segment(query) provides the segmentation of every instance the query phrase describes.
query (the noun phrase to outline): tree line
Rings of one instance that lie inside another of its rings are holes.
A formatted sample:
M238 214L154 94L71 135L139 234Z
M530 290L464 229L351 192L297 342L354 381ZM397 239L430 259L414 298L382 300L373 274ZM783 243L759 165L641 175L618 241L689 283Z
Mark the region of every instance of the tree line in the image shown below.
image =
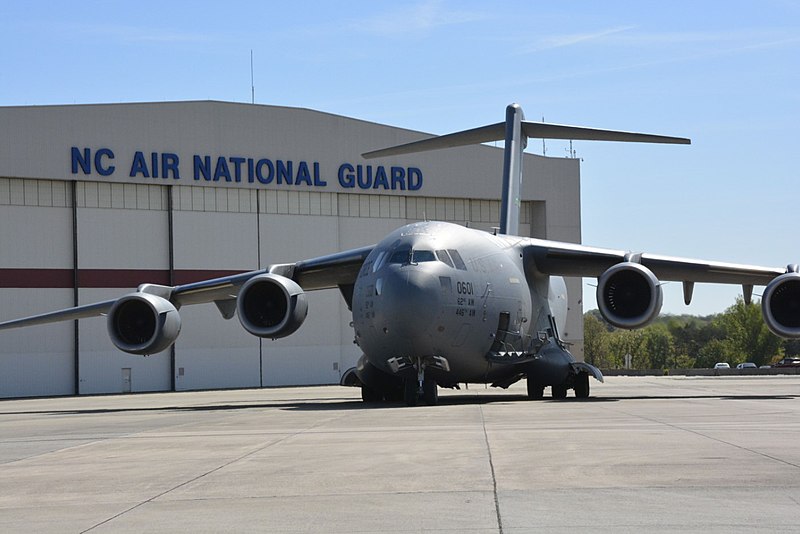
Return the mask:
M668 315L660 317L646 327L635 330L618 329L605 322L598 310L592 310L584 314L584 353L585 361L601 368L623 368L626 354L631 354L631 367L637 369L709 368L718 362L727 362L733 367L739 363L752 362L759 366L774 363L786 355L797 355L800 351L800 340L783 340L770 332L763 320L760 303L754 302L747 304L740 296L736 302L722 313L703 317L685 315L677 316Z

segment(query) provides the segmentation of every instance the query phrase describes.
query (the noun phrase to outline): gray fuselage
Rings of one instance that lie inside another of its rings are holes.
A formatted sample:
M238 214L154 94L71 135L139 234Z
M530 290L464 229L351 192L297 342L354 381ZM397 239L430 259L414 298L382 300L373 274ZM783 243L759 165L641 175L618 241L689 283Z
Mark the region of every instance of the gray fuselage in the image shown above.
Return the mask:
M378 244L364 262L355 284L352 307L356 340L368 362L381 371L392 373L391 359L408 359L414 361L440 357L448 362L449 370L436 369L436 378L440 385L453 385L460 382L494 382L519 372L514 365L491 361L486 355L500 351L536 351L537 343L551 325L551 315L560 331L566 319L566 289L562 278L525 273L521 246L526 239L514 236L496 235L444 222L419 222L399 228Z

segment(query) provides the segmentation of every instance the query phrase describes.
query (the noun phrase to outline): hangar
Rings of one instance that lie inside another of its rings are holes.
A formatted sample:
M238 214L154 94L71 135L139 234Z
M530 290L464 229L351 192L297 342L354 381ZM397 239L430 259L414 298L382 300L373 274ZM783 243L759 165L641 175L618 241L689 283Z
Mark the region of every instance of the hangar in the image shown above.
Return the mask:
M444 220L490 231L499 224L502 149L483 145L366 161L360 153L427 137L423 133L307 109L210 101L182 102L0 107L0 321L118 297L144 282L174 285L257 269L270 264L299 260L375 243L396 227L419 220ZM249 336L236 320L224 320L213 304L182 308L183 331L173 348L144 358L117 351L107 336L105 322L99 318L0 332L0 397L187 390L338 383L342 374L359 359L346 305L337 291L309 292L309 317L296 334L276 341ZM525 154L520 234L580 243L579 160ZM569 308L565 337L578 360L584 355L580 279L568 280Z

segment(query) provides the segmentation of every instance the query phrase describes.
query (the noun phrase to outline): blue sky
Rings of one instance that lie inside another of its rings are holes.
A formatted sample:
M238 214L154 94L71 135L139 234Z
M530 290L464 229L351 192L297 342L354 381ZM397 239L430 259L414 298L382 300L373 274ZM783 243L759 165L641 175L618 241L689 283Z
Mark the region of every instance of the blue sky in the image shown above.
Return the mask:
M250 102L250 50L254 53L256 103L304 107L434 133L444 133L502 120L505 105L519 101L530 119L691 137L693 146L660 146L575 142L576 153L582 160L582 231L585 244L778 267L800 261L797 232L799 190L796 135L800 109L800 1L542 2L398 1L302 2L47 2L6 0L0 4L0 105L24 105L209 99ZM741 289L721 286L697 286L693 306L685 308L678 284L666 285L664 312L715 313L730 305ZM547 142L548 156L566 157L566 143ZM586 308L594 307L593 288L585 285ZM541 142L532 141L529 150L541 154Z

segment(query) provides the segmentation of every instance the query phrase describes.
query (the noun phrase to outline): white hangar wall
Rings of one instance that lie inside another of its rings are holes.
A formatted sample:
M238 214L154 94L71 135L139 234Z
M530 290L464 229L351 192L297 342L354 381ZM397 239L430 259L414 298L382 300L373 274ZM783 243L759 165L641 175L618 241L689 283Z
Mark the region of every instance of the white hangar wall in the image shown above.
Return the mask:
M425 219L445 220L488 230L498 225L502 150L480 146L365 162L359 158L362 151L421 138L424 134L308 110L211 102L178 103L0 108L0 321L118 297L142 282L175 283L312 257L373 243L402 224ZM96 318L2 332L0 347L0 397L337 383L343 371L354 365L359 355L349 324L352 318L337 290L310 292L308 318L297 334L278 341L261 340L246 333L235 318L225 322L213 304L182 308L183 330L174 348L146 358L118 352L108 337L104 319ZM580 242L579 168L577 160L525 156L521 234ZM424 180L418 190L347 187L337 179L342 165L417 168ZM248 182L243 162L241 181L234 181L233 163L236 158L290 162L306 162L312 177L300 184ZM578 358L582 356L581 280L567 280L570 297L566 336ZM157 154L158 169L167 153L181 161L167 179L133 173L138 150L152 173L152 153ZM232 180L195 178L194 155L228 162ZM90 173L75 164L73 148L92 153Z

